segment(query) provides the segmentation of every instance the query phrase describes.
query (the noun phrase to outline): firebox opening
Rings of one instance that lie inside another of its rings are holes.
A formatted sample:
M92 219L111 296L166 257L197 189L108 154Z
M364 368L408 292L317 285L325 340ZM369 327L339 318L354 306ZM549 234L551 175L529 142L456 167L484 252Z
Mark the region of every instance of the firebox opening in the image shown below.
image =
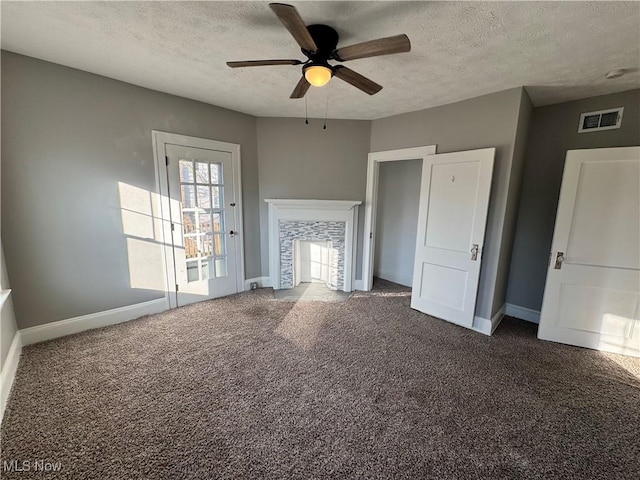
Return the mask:
M319 240L293 240L294 287L302 283L322 283L331 289L331 276L332 254L331 241Z

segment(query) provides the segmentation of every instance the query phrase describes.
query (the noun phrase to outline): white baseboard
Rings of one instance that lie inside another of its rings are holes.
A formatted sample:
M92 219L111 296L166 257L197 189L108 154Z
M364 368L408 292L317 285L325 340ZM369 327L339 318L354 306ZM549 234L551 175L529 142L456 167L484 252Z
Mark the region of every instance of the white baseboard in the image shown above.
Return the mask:
M534 323L539 324L540 320L540 311L538 311L524 307L507 303L506 308L505 315L509 316L530 322Z
M244 290L247 291L251 289L249 285L253 282L257 282L258 286L258 288L267 288L272 286L271 283L271 278L267 276L264 276L260 277L256 277L248 279L245 280L244 285Z
M502 320L505 314L506 304L499 309L499 310L491 319L487 319L482 317L476 316L474 318L472 330L486 335L491 336Z
M506 305L505 303L493 317L492 316L491 322L491 326L490 335L492 335L495 331L505 316Z
M2 420L7 402L15 377L22 349L21 335L19 331L16 331L0 374L0 421Z
M384 280L390 281L401 285L411 287L412 285L413 279L402 276L396 274L391 272L379 271L375 271L373 275Z
M20 330L22 344L26 346L32 344L88 330L102 327L135 319L143 316L162 312L168 310L169 306L166 298L155 300L72 318L27 328Z
M363 279L355 279L353 282L353 290L357 290L362 291L364 287L364 283Z

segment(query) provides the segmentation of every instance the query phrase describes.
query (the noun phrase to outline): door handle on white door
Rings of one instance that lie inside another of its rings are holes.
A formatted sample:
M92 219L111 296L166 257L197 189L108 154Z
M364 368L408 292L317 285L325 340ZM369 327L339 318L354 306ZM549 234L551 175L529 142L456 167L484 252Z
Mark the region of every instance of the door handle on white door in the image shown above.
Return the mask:
M563 263L565 259L564 256L564 252L558 252L556 258L554 269L561 269L562 267L562 263Z
M477 257L479 248L479 245L474 243L470 251L471 253L471 260L473 261L477 261Z

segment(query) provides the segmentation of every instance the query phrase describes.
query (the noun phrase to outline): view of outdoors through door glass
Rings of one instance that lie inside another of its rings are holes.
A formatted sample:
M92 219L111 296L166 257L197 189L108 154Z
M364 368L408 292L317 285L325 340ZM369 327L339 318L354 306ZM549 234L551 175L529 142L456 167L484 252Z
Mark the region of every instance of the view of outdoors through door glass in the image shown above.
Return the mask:
M223 175L222 164L188 159L179 159L179 167L183 232L187 271L187 281L191 282L203 280L214 277L218 278L227 276L227 251L225 243L224 226Z

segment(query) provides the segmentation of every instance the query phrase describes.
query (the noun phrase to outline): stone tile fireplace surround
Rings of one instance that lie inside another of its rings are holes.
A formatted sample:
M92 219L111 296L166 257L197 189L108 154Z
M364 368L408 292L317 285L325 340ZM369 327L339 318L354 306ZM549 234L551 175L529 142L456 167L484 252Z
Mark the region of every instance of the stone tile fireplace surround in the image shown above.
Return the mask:
M294 240L327 241L331 243L332 257L329 288L351 292L354 278L358 212L357 206L362 201L313 200L291 199L265 199L269 206L269 267L271 283L274 289L294 288Z

